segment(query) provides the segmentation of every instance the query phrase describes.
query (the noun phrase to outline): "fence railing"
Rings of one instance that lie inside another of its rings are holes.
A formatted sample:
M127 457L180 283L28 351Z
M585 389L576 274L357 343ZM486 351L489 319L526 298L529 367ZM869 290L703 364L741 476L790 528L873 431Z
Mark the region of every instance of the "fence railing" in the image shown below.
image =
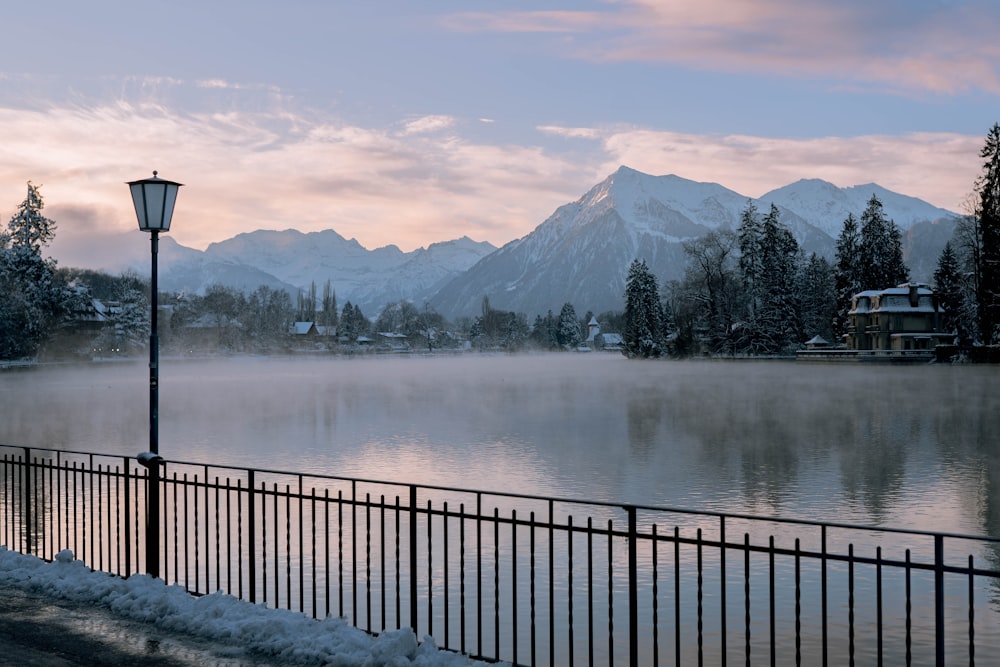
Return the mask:
M480 658L532 665L658 664L972 664L1000 654L1000 538L971 536L544 497L169 461L161 469L160 575L197 595L220 591L257 603L299 611L314 617L342 616L369 633L409 626L444 647ZM67 547L92 568L126 576L143 572L147 472L134 458L68 451L0 446L0 544L50 560Z

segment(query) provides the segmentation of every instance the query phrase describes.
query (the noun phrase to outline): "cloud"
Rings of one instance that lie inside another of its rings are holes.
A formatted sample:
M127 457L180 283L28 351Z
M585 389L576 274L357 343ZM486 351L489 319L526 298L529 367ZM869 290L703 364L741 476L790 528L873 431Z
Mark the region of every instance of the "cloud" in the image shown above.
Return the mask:
M7 137L0 145L0 219L7 219L24 197L26 180L41 184L48 211L58 224L57 243L76 241L96 255L108 253L100 239L136 228L126 182L158 171L162 177L186 183L179 196L171 237L194 248L256 229L334 230L371 248L393 243L407 250L464 235L501 245L529 233L559 206L575 200L622 164L656 175L671 173L694 180L716 182L751 197L801 178L818 177L843 186L872 182L958 212L979 171L982 138L955 134L920 134L799 139L727 135L696 135L629 127L538 127L547 142L493 145L462 137L459 119L431 116L408 122L427 131L399 132L396 124L384 129L281 113L244 113L182 114L156 104L132 105L121 103L102 106L0 110L0 123ZM428 131L437 127L451 128L448 133Z
M183 182L171 235L182 244L200 247L245 231L293 227L306 231L332 228L370 248L395 243L406 250L463 235L500 244L527 233L558 205L578 195L578 165L536 147L483 145L432 130L451 126L455 120L440 115L411 121L403 133L331 121L319 122L295 115L242 113L180 114L154 104L136 106L123 103L88 108L0 109L0 123L9 139L0 144L0 215L10 215L24 196L25 181L41 182L48 207L61 213L60 230L129 231L136 225L125 182L159 171L161 177Z
M595 128L588 128L576 127L568 128L556 126L540 126L535 129L541 132L547 134L569 138L575 138L596 139L601 138L602 132Z
M575 34L571 47L558 43L563 56L603 62L646 62L672 64L697 70L848 81L900 90L952 94L974 90L1000 94L1000 44L995 37L1000 31L1000 8L991 0L949 3L894 0L872 3L867 0L762 0L740 3L729 0L620 0L602 12L516 12L470 13L453 15L444 24L452 30L475 31Z
M405 123L403 133L404 135L421 134L439 131L445 129L452 127L455 123L455 118L443 115L429 115Z

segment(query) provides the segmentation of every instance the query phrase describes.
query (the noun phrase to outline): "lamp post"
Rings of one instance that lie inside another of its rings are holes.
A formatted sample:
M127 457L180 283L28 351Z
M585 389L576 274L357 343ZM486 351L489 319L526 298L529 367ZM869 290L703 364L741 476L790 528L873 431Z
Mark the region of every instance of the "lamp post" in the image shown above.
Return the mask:
M160 518L160 502L159 487L161 458L159 454L158 431L158 382L157 285L157 268L158 234L169 230L178 190L182 184L158 178L157 172L153 170L153 177L135 181L128 182L140 230L151 233L151 264L149 366L149 450L137 456L139 462L148 468L147 483L146 550L146 572L159 578Z

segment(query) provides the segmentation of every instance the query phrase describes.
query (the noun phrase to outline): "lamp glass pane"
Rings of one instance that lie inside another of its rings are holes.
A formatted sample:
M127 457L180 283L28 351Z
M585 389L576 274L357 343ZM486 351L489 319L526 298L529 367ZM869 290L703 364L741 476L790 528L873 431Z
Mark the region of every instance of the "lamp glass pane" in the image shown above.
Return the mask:
M140 230L145 230L149 227L146 221L146 213L143 198L143 186L140 182L134 184L130 184L130 188Z
M175 184L171 184L166 186L162 223L162 231L169 231L170 225L179 187Z
M160 231L164 230L163 222L164 202L167 189L166 184L160 183L154 183L146 182L144 186L145 193L146 215L149 230L155 230Z

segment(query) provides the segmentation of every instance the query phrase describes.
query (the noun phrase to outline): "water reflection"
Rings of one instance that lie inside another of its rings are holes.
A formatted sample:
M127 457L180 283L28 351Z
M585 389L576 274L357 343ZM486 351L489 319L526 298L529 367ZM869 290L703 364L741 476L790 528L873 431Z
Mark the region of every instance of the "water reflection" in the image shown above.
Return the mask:
M279 360L165 361L161 373L161 449L170 458L420 483L571 497L981 533L1000 535L1000 378L993 368L806 365L780 362L682 362L638 363L603 355L547 355L526 357L395 358ZM144 364L134 363L0 373L0 442L131 455L146 448L148 420Z

